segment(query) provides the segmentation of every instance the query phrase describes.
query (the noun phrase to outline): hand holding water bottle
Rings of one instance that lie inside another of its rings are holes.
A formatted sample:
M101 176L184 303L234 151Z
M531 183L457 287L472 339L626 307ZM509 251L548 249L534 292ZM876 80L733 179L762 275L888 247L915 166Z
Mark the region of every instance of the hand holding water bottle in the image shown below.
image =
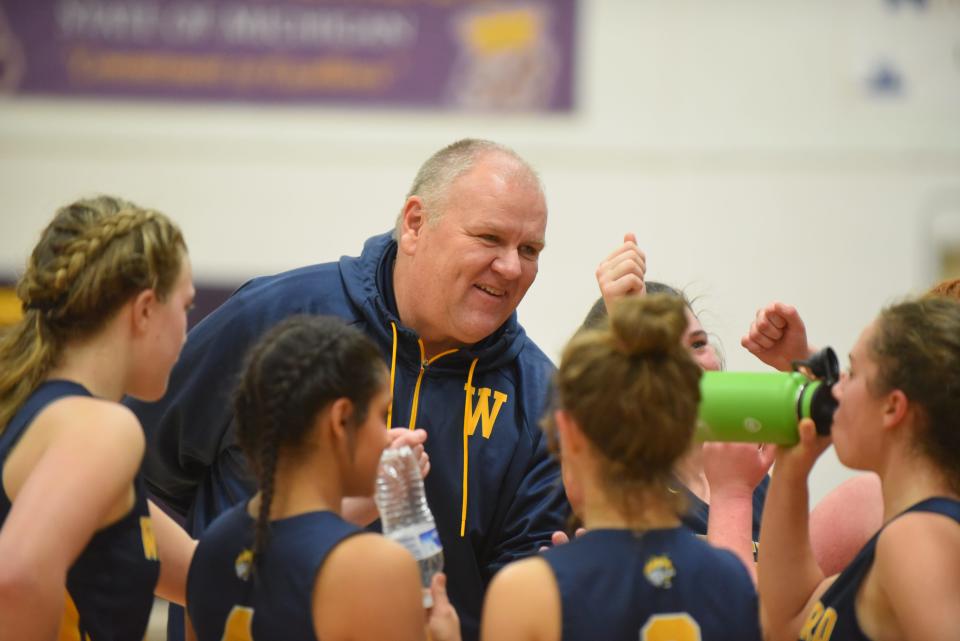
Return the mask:
M444 573L439 572L433 576L430 588L433 604L429 610L427 623L428 641L461 641L459 618L456 611L448 599L446 591L446 577Z
M413 456L417 459L422 479L426 477L431 469L429 455L425 452L424 443L427 438L426 430L420 429L412 430L400 427L396 427L388 431L388 436L391 440L388 448L398 448L407 445L413 450ZM372 496L364 497L344 497L341 510L344 519L360 527L367 527L379 518L379 512Z
M380 513L383 534L407 548L418 562L424 593L424 607L431 607L433 603L430 588L433 575L442 570L443 554L434 519L426 500L419 464L409 446L383 450L376 485L375 500Z
M412 430L404 427L394 427L388 431L388 435L391 441L389 448L398 448L406 445L410 447L413 452L414 457L417 461L420 469L421 477L426 478L430 470L430 463L429 456L425 451L424 444L427 439L427 432L422 429L416 429Z

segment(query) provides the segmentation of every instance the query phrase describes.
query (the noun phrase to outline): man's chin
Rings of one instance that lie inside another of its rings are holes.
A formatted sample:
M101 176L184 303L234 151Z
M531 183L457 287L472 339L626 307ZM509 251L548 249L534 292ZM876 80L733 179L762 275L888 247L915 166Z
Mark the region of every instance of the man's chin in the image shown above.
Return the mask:
M484 340L494 333L502 326L506 319L499 321L488 321L481 323L474 323L464 329L459 335L459 341L465 345L472 345L480 342Z

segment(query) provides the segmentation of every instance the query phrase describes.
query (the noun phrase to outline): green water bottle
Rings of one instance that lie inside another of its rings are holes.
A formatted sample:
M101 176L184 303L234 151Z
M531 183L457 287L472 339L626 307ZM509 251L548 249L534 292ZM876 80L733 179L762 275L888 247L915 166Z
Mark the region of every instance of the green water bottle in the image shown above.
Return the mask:
M828 435L837 403L832 393L832 387L839 378L839 366L833 350L828 347L814 355L810 360L794 363L795 369L803 364L819 379L812 379L799 372L704 372L701 382L701 399L695 439L702 441L723 441L752 442L791 445L798 442L797 424L801 418L813 418L819 434Z

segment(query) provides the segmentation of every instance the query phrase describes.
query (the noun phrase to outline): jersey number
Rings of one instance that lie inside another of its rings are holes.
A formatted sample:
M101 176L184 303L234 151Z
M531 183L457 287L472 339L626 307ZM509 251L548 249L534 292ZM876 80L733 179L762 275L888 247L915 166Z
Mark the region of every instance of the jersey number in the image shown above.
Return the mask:
M659 614L651 616L646 622L640 631L640 641L701 641L701 634L699 626L695 620L686 613L672 613L670 614Z
M158 560L158 554L156 541L152 526L152 519L148 516L142 516L139 520L141 531L141 536L144 552L145 559L153 561Z
M234 606L229 614L225 623L224 632L220 641L253 641L252 633L251 629L254 612L252 608L240 606Z
M799 638L803 641L828 641L831 636L837 620L837 613L832 607L824 608L823 604L818 601L811 611L800 633Z

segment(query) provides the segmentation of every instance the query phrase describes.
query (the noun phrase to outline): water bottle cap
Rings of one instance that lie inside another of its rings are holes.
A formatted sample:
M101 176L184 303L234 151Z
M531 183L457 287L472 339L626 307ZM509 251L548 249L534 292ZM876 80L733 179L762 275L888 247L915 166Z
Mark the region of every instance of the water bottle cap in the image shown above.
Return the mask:
M810 416L815 422L817 433L822 436L829 435L831 430L833 417L834 413L838 406L838 402L832 393L832 383L823 382L813 392L812 397Z
M807 360L796 360L791 363L792 368L796 371L803 366L807 367L815 378L825 381L829 386L839 380L840 370L839 361L834 351L831 347L827 346L811 355Z
M833 349L828 346L811 355L807 360L795 361L791 364L795 370L802 366L807 367L818 380L811 382L801 395L803 406L799 408L799 416L812 418L815 423L817 433L821 435L829 435L835 410L838 404L832 393L832 387L839 380L840 372L839 361Z

